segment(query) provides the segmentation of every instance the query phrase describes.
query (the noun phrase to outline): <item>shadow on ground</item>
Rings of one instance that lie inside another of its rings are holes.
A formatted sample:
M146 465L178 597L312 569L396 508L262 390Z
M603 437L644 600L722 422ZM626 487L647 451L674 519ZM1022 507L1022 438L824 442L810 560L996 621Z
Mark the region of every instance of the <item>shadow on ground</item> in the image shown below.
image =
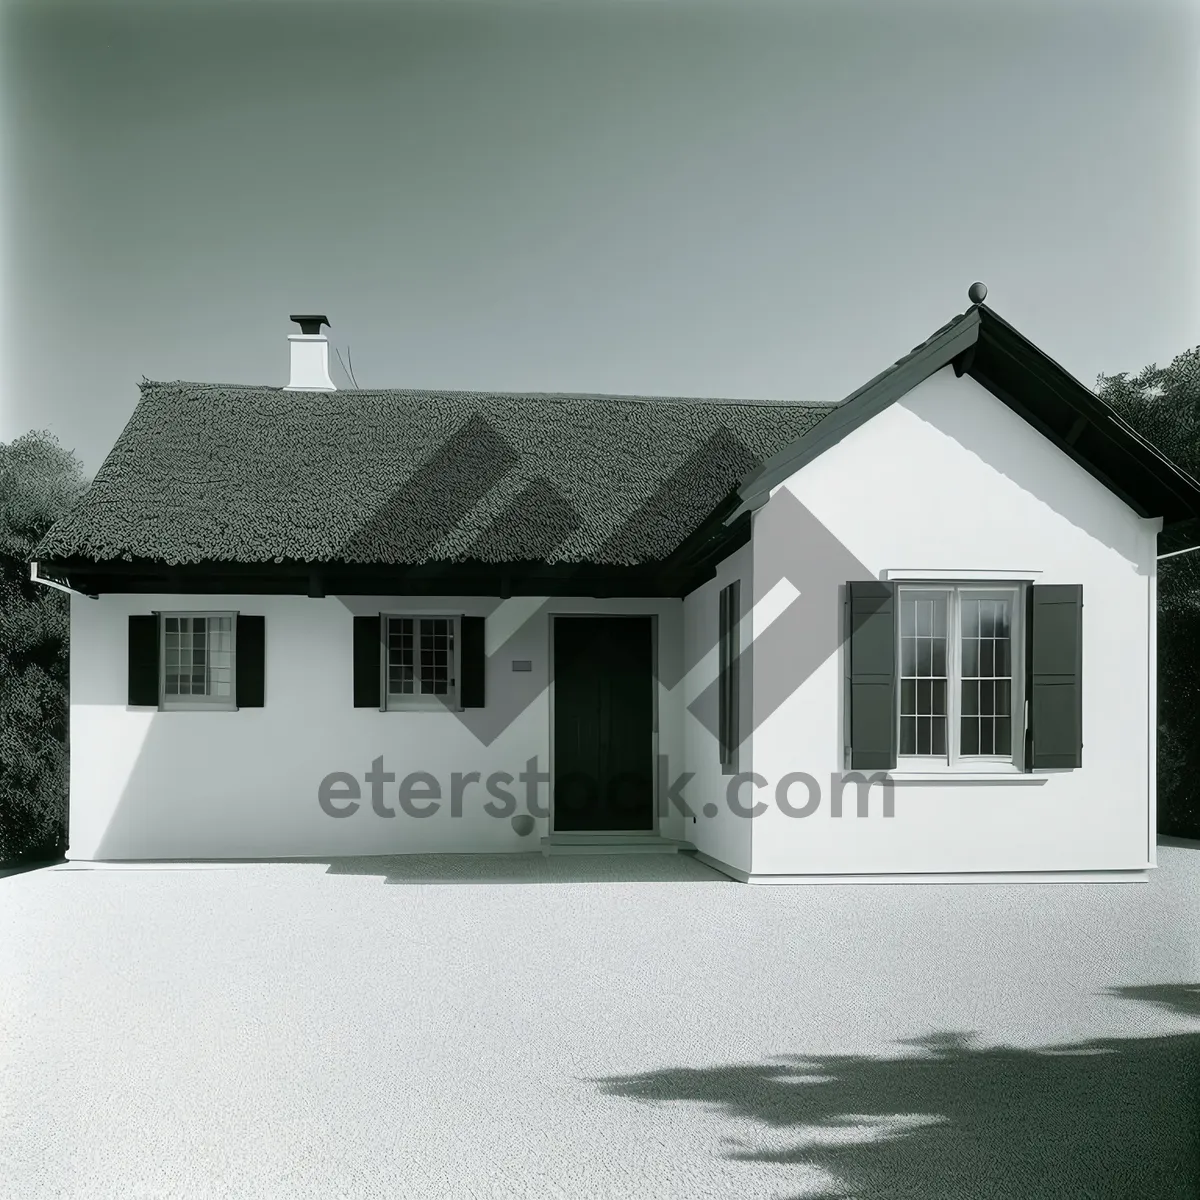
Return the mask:
M61 858L43 859L28 861L16 861L0 862L0 879L19 874L62 864L67 860Z
M1157 838L1157 844L1186 849L1200 849L1200 840L1164 834L1159 834Z
M944 1032L905 1043L912 1052L894 1057L840 1056L787 1056L771 1063L657 1071L632 1076L590 1080L606 1093L645 1103L689 1101L719 1108L732 1117L755 1120L786 1134L787 1148L766 1149L729 1143L726 1152L736 1160L818 1168L839 1182L830 1189L791 1193L807 1200L952 1200L1065 1200L1070 1197L1189 1200L1200 1198L1200 1033L1154 1037L1098 1039L1068 1046L1027 1049L977 1046L972 1033ZM1110 989L1108 995L1150 1002L1181 1016L1200 1016L1200 984L1164 984Z
M428 885L433 884L544 884L644 882L651 883L727 883L733 885L733 881L687 854L652 853L609 855L545 855L535 852L515 854L415 854L390 857L341 858L322 860L330 875L375 875L388 884Z

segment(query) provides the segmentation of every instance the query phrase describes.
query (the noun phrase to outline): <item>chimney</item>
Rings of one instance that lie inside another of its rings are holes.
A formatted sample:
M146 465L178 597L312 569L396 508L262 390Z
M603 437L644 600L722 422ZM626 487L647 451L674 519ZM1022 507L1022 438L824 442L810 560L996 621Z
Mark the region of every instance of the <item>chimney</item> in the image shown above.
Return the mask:
M289 335L290 349L290 381L284 390L336 390L329 374L328 339L320 333L321 326L331 327L325 315L293 315L288 319L300 325L301 333Z

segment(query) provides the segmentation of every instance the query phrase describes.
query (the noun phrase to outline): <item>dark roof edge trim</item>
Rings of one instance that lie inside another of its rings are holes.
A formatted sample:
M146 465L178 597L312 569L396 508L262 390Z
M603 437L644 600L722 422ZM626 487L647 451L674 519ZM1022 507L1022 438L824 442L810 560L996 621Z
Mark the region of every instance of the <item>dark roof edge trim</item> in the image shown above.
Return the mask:
M725 520L729 523L765 504L772 490L867 421L975 345L981 331L978 309L973 308L953 321L910 356L889 367L853 393L810 431L763 463L759 469L744 480L738 491L742 501Z
M1173 477L1173 481L1182 485L1182 490L1170 485L1170 491L1182 497L1194 497L1200 488L1200 483L1141 434L1113 408L1053 359L1023 336L1009 323L985 306L981 305L988 318L985 336L992 347L1013 359L1017 358L1001 338L1006 338L1018 345L1047 368L1047 374L1068 386L1068 390L1058 387L1052 389L1085 419L1088 425L1110 441L1119 444L1122 439L1134 443L1125 450L1136 454L1138 450L1153 460Z

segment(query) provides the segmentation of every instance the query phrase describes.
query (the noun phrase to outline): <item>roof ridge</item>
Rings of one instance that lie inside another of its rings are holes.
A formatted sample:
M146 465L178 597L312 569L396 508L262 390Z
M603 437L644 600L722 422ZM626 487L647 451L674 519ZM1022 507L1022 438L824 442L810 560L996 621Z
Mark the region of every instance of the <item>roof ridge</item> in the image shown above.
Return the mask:
M320 394L395 397L443 397L448 399L509 400L624 402L642 404L741 405L764 408L793 407L818 408L833 408L837 403L801 399L783 400L737 397L708 397L575 392L503 391L435 388L351 388ZM186 389L198 391L277 393L288 390L280 386L263 384L235 384L177 380L147 380L139 384L140 389Z

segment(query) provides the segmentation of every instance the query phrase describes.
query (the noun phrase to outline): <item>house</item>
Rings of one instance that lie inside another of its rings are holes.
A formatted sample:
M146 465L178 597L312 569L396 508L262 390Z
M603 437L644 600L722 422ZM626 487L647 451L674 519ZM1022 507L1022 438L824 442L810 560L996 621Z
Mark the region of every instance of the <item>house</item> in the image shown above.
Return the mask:
M323 316L297 316L287 387L144 382L136 409L84 498L49 531L35 554L34 577L71 590L71 859L89 861L277 858L440 852L692 851L733 878L756 882L1144 879L1155 864L1155 581L1159 531L1200 516L1200 486L991 309L975 284L969 308L840 404L333 389Z

